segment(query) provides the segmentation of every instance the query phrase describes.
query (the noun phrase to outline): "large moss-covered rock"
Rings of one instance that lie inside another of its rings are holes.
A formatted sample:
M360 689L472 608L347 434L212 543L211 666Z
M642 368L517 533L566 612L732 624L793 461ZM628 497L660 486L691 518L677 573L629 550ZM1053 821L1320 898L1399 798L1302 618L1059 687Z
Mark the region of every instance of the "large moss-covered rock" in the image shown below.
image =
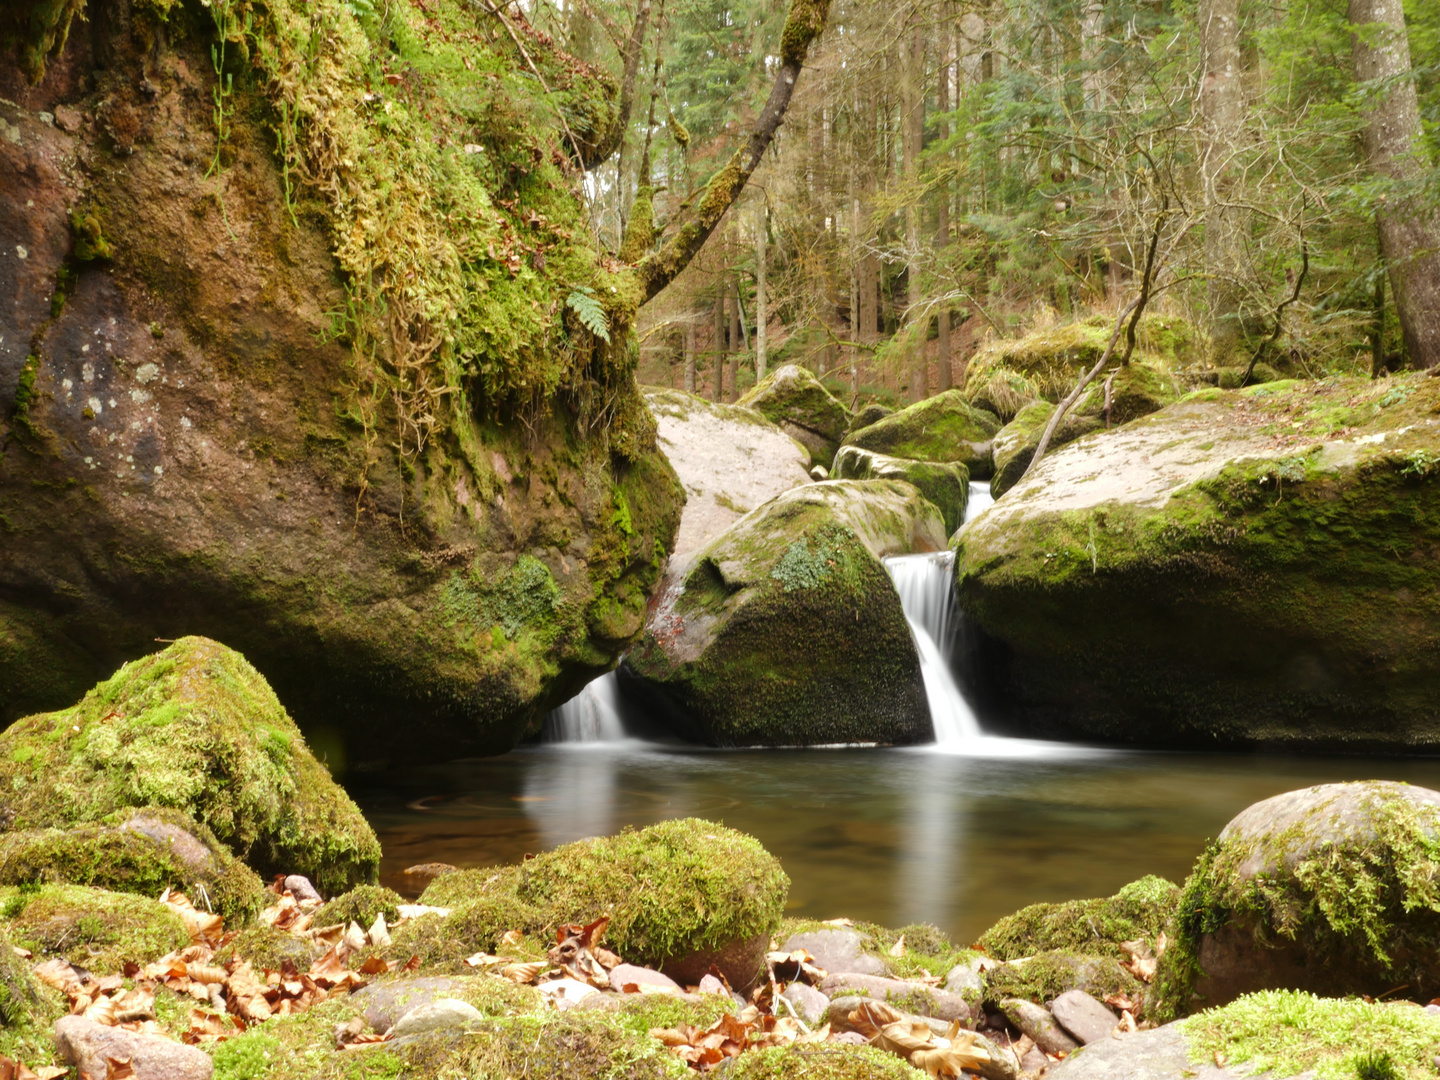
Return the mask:
M754 409L779 426L810 452L812 463L829 466L851 423L851 413L811 372L797 365L789 364L778 369L750 390L740 401L740 405Z
M1006 424L1014 419L1024 407L1040 399L1041 394L1033 381L1021 373L1002 367L993 368L984 379L967 380L965 391L967 399L976 407L993 414Z
M587 922L609 914L605 943L628 962L659 967L692 986L716 962L735 985L749 985L761 970L763 954L783 912L789 882L776 859L750 836L701 819L680 819L633 831L571 843L529 859L520 867L466 870L435 880L421 898L423 903L456 908L448 917L425 916L396 931L396 955L417 952L424 964L459 963L478 948L495 949L508 929L532 935L539 950L553 944L556 925Z
M204 638L185 638L156 653L126 665L72 708L24 718L0 734L0 822L7 830L56 828L100 822L126 808L169 807L193 818L262 874L301 872L327 893L375 879L381 854L377 838L355 805L320 764L262 676L239 653Z
M1418 374L1374 382L1358 379L1274 383L1239 391L1202 390L1157 413L1063 447L957 535L957 589L987 656L977 685L991 723L1010 731L1172 746L1272 746L1391 749L1440 747L1435 688L1440 673L1440 464L1440 382Z
M1180 891L1173 883L1152 875L1130 883L1110 898L1034 904L998 921L977 941L977 946L1001 961L1010 961L1057 949L1125 960L1129 958L1121 943L1147 940L1153 947L1174 912Z
M1154 987L1154 1012L1166 1018L1231 1001L1242 994L1265 989L1299 989L1330 996L1399 994L1425 1003L1440 991L1440 792L1385 780L1324 785L1291 792L1252 805L1234 818L1199 859L1183 890L1171 929L1172 945L1162 956Z
M847 436L844 444L901 458L937 462L961 462L975 479L987 479L990 474L990 442L1001 426L994 415L971 405L959 390L950 390L911 405Z
M963 521L969 496L969 471L963 464L958 462L944 463L897 458L852 446L844 446L835 454L833 479L889 479L911 483L921 495L940 510L947 533L953 533Z
M58 991L40 982L33 973L31 965L16 952L8 935L0 934L0 1053L19 1061L38 1065L48 1060L53 1052L52 1024L68 1011L66 1001Z
M44 955L58 955L99 975L117 974L129 963L143 964L190 944L190 936L179 916L170 907L153 899L81 886L0 887L0 923L15 945L32 950L39 960Z
M570 154L590 163L615 144L616 88L609 77L535 38L520 56L509 36L481 32L494 18L458 0L356 5L339 0L280 0L239 11L233 6L114 0L100 17L70 20L83 4L20 0L17 25L57 18L68 28L48 65L0 66L0 247L6 255L0 353L0 722L64 706L156 640L203 633L244 651L336 765L504 751L538 727L546 711L613 663L638 635L684 502L634 382L633 320L641 292L635 272L597 256ZM535 65L568 121L534 108ZM378 71L404 72L404 87L378 86ZM324 40L324 65L305 50Z
M1103 421L1106 417L1106 385L1109 385L1109 426L1116 426L1156 411L1179 400L1182 395L1181 387L1173 375L1154 364L1136 360L1127 365L1115 367L1109 375L1103 374L1093 381L1074 408L1078 413L1093 416Z
M1023 408L995 437L993 443L993 475L991 481L991 492L996 498L1005 493L1019 481L1032 461L1044 431L1057 407L1046 400L1037 400ZM1073 410L1068 412L1054 432L1047 453L1103 427L1103 423L1095 417L1084 415Z
M0 885L20 885L34 882L83 885L153 897L169 888L200 893L217 913L241 921L255 914L273 898L256 874L218 841L210 830L177 812L156 806L137 810L123 810L109 816L108 822L57 828L19 830L0 833Z
M909 484L896 481L827 481L789 491L745 516L702 552L686 576L652 611L642 644L627 655L621 675L669 714L670 721L685 737L715 745L802 745L853 742L911 743L930 736L930 724L916 650L897 595L880 557L936 549L946 535L940 513Z

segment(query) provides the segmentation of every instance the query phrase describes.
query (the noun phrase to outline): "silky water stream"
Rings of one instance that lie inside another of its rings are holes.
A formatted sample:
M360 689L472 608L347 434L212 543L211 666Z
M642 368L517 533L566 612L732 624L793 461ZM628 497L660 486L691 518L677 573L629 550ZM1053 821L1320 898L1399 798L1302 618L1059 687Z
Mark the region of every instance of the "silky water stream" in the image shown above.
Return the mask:
M1310 784L1349 779L1397 779L1440 788L1440 759L1183 754L1109 750L986 736L947 663L961 616L951 597L948 554L888 560L920 653L937 741L924 747L725 751L644 741L626 735L627 704L613 675L597 680L548 719L544 741L503 756L400 771L353 790L383 843L382 881L404 891L403 868L430 860L472 866L506 863L571 840L681 816L704 816L753 834L780 858L791 879L789 913L826 918L842 915L897 926L921 920L938 924L958 941L971 941L999 917L1035 901L1107 895L1148 872L1182 881L1205 844L1234 814L1256 800ZM971 514L988 505L988 489L975 485Z

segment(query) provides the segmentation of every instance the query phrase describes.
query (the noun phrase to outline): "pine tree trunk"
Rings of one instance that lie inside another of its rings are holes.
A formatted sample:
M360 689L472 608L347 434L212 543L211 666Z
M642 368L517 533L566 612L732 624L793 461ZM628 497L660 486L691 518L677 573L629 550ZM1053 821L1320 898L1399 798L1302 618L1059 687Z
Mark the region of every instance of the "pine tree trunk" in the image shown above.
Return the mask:
M1418 179L1430 165L1424 150L1415 82L1407 77L1412 68L1401 0L1349 0L1349 21L1358 28L1351 45L1356 80L1361 81L1387 80L1386 89L1373 100L1364 141L1367 158L1375 173L1401 185ZM1440 215L1418 198L1407 198L1403 190L1382 203L1377 213L1381 248L1402 330L1408 363L1417 369L1440 366Z
M942 306L938 313L937 368L937 393L952 389L953 377L951 362L951 313L948 306ZM947 26L944 34L937 83L936 111L943 115L950 111L950 81L953 73L950 35L948 27L952 13L947 4L945 12ZM937 206L936 235L935 242L938 249L949 245L950 219L950 191L948 183L940 187ZM949 125L942 122L937 131L937 136L942 142L949 138Z
M713 349L711 399L717 402L723 401L723 377L727 324L723 286L718 286L713 307Z
M696 390L696 328L692 317L686 323L684 331L684 391L693 394Z
M923 141L924 97L920 88L924 65L924 39L918 8L911 11L906 34L902 39L900 50L902 175L907 189L905 220L907 260L907 304L905 321L908 325L918 319L922 303L920 252L919 207L914 187L919 174L919 157ZM924 354L927 334L922 334L915 346L909 381L909 396L912 401L922 400L928 393L927 367Z
M727 401L733 403L738 400L739 365L740 347L742 336L742 324L738 278L731 280L731 312L730 335L729 383Z
M763 199L757 200L755 230L756 281L755 312L756 325L755 338L755 357L756 385L767 375L767 344L766 340L767 326L766 266L767 260L766 225L766 205Z
M1200 0L1199 14L1203 69L1199 96L1204 136L1201 163L1201 173L1205 211L1204 256L1208 283L1209 329L1217 356L1231 351L1241 335L1241 302L1243 298L1243 250L1241 246L1245 217L1239 208L1225 205L1232 197L1232 159L1238 149L1245 111L1239 50L1239 0Z

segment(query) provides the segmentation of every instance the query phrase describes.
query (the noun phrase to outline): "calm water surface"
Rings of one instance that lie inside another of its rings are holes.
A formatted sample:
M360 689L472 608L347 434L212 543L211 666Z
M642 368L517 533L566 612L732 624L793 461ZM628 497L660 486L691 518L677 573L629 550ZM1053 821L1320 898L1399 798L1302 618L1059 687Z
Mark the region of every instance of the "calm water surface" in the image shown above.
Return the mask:
M355 792L384 845L383 880L403 891L400 870L417 863L440 860L467 867L500 864L577 839L682 816L703 816L753 834L780 858L791 879L790 914L827 918L844 915L897 927L917 920L937 923L959 941L971 941L997 918L1031 902L1106 895L1147 872L1182 881L1201 848L1234 814L1256 800L1310 784L1349 779L1397 779L1440 789L1440 758L1315 758L1114 752L989 740L988 757L962 757L921 749L719 751L633 743L528 747L498 758L463 761L391 776L386 787Z

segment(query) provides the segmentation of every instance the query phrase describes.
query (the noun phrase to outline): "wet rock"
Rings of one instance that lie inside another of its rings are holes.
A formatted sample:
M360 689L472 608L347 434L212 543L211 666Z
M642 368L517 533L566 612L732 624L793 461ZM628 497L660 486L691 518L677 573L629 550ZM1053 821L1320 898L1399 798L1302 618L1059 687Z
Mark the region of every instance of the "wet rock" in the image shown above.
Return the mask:
M307 877L297 874L291 874L284 879L283 888L291 892L296 901L314 900L318 901L322 899L321 895Z
M888 975L887 966L876 951L866 950L867 945L874 946L873 939L857 930L842 928L827 928L790 935L780 949L788 954L800 949L806 950L814 959L814 963L829 974L850 973L869 975Z
M844 443L899 458L936 462L962 462L974 479L987 479L991 475L992 461L990 442L1001 426L997 417L970 404L959 390L950 390L914 404L846 436Z
M875 480L813 483L785 492L735 524L699 555L681 583L652 608L643 641L627 655L621 674L683 738L716 746L788 746L864 742L908 744L932 737L915 644L890 577L879 560L885 555L928 551L944 546L944 525L939 511L906 482Z
M1051 1005L1051 1012L1055 1019L1067 1033L1084 1045L1109 1037L1118 1021L1117 1016L1103 1003L1081 990L1069 990L1057 997Z
M1440 561L1426 555L1440 543L1440 492L1431 463L1440 458L1439 381L1417 374L1383 386L1365 379L1273 383L1240 391L1201 390L1160 411L1063 447L957 536L957 591L967 616L1006 663L986 666L982 691L999 704L991 716L1002 729L1032 736L1216 749L1236 746L1399 751L1440 749L1433 689L1440 677L1440 611L1428 602L1440 588ZM1114 645L1101 656L1073 646L1099 634Z
M843 446L835 456L834 475L836 479L888 479L908 482L941 511L947 533L953 533L963 522L969 494L969 472L964 464L956 462L947 463L929 462L893 457L853 446Z
M1368 781L1322 785L1286 793L1252 805L1234 817L1199 861L1181 896L1174 940L1162 956L1153 986L1156 1014L1166 1018L1226 1003L1243 994L1262 989L1298 989L1329 997L1380 995L1404 983L1407 995L1426 999L1440 992L1440 915L1430 884L1440 873L1440 862L1431 855L1440 836L1440 792L1397 782Z
M195 1048L170 1039L102 1025L81 1016L62 1017L54 1026L54 1037L59 1059L94 1077L104 1077L110 1074L109 1059L128 1060L137 1080L208 1080L214 1073L210 1056Z
M464 984L461 980L437 976L421 976L371 984L354 993L351 998L362 1008L365 1019L371 1028L378 1032L389 1030L409 1011L445 998L460 989Z
M1006 999L1000 1003L1007 1018L1023 1033L1031 1038L1036 1046L1048 1054L1068 1053L1081 1045L1060 1027L1051 1012L1042 1006L1022 999Z
M608 973L612 987L623 993L628 992L624 988L630 984L642 987L646 986L657 987L679 993L685 989L671 977L651 968L628 964L619 964Z
M1218 1067L1211 1062L1193 1062L1186 1039L1180 1028L1172 1024L1152 1030L1129 1034L1120 1039L1104 1039L1089 1045L1048 1070L1045 1080L1243 1080L1273 1080L1270 1072L1252 1075L1243 1065L1234 1070ZM1314 1080L1315 1072L1307 1070L1293 1076L1290 1080Z
M832 998L857 995L883 1001L903 1011L936 1018L948 1022L954 1020L969 1021L973 1016L972 1005L961 996L923 984L854 973L836 973L827 975L819 984L820 991Z
M471 1005L458 999L442 997L409 1009L394 1025L392 1031L396 1039L435 1032L461 1032L475 1029L483 1020L482 1014Z
M775 371L741 398L739 405L754 409L775 423L809 451L813 464L828 466L851 423L850 411L824 387L820 380L807 370L796 365L785 365Z
M981 974L970 964L957 964L947 974L944 987L947 992L961 997L973 1003L978 1003L984 993L984 984Z
M795 982L788 985L781 995L794 1008L799 1017L812 1027L820 1024L830 1003L829 997L816 988L800 982Z

